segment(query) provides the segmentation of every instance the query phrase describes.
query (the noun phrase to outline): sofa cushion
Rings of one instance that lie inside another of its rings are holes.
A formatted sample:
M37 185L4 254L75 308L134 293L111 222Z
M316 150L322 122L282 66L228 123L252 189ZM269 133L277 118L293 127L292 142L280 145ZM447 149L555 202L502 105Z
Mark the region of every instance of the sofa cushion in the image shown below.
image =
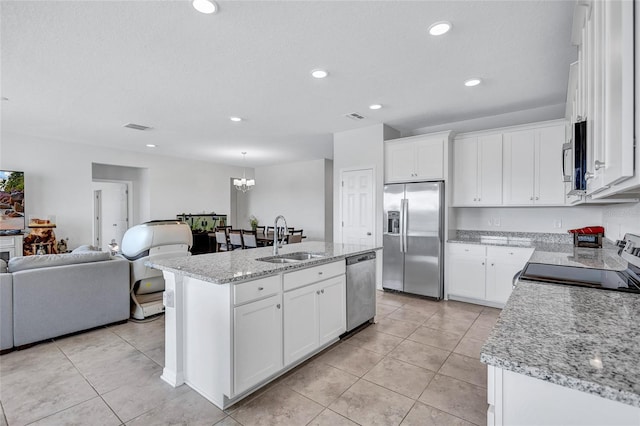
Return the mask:
M2 259L0 259L0 273L6 273L7 271L7 263Z
M110 259L110 254L107 252L95 252L88 252L61 254L40 255L28 256L21 256L10 258L8 265L8 271L13 273L18 271L43 268L84 263L104 261Z

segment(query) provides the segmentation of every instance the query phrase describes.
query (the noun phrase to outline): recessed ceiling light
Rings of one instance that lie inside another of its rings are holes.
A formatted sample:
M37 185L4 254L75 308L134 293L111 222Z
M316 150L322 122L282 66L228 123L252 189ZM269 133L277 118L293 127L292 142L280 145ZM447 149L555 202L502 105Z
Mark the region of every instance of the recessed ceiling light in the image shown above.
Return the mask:
M146 144L146 147L151 148L155 148L158 146L154 144Z
M369 106L369 109L373 110L377 110L382 108L382 105L380 104L373 104Z
M210 0L193 0L192 4L195 9L200 12L204 14L211 14L215 13L218 9L217 4L214 2Z
M328 76L328 72L326 70L320 69L316 69L311 71L311 75L315 78L320 79L324 78Z
M438 36L442 35L446 33L452 28L452 24L450 22L446 21L440 21L433 24L429 27L429 33L434 36Z
M470 87L476 86L480 84L481 83L481 79L477 78L471 78L473 79L469 79L464 82L465 86Z
M242 118L234 116L230 117L230 120L234 122L238 122L242 121Z

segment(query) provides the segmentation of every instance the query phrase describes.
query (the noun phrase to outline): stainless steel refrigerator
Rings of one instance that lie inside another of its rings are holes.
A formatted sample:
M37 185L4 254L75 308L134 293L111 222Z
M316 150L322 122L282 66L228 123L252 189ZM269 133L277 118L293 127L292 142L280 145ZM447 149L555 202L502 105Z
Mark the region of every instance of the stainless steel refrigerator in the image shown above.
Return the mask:
M383 270L383 288L442 299L443 295L443 273L444 197L444 181L400 184L387 184L384 188Z

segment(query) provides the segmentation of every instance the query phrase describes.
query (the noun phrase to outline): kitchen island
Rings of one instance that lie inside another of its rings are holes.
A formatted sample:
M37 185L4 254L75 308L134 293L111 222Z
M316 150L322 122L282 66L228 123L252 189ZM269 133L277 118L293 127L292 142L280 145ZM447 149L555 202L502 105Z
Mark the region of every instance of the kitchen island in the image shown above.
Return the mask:
M223 410L310 357L336 342L346 329L346 302L345 257L382 249L378 247L309 242L287 245L280 249L280 254L305 253L306 260L271 263L274 248L269 247L154 261L150 266L162 270L165 280L165 364L162 379L175 387L185 383ZM381 261L379 251L376 261L376 277L381 278Z
M488 424L541 425L545 424L588 425L640 424L640 328L637 323L640 312L640 295L627 293L519 280L481 352L481 361L488 364ZM616 269L626 265L623 259L617 258L605 249L580 249L584 260L590 258L594 267ZM554 264L577 266L563 251L557 251L555 258L550 251L535 252L531 260L544 260Z

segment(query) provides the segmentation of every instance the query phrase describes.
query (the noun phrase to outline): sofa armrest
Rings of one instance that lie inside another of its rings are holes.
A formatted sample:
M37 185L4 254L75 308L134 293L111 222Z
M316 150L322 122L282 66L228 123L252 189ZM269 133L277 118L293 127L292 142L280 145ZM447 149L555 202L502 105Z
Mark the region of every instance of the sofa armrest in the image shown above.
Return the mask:
M8 273L0 273L0 350L4 350L12 348L14 346L13 337L13 285L12 274Z

